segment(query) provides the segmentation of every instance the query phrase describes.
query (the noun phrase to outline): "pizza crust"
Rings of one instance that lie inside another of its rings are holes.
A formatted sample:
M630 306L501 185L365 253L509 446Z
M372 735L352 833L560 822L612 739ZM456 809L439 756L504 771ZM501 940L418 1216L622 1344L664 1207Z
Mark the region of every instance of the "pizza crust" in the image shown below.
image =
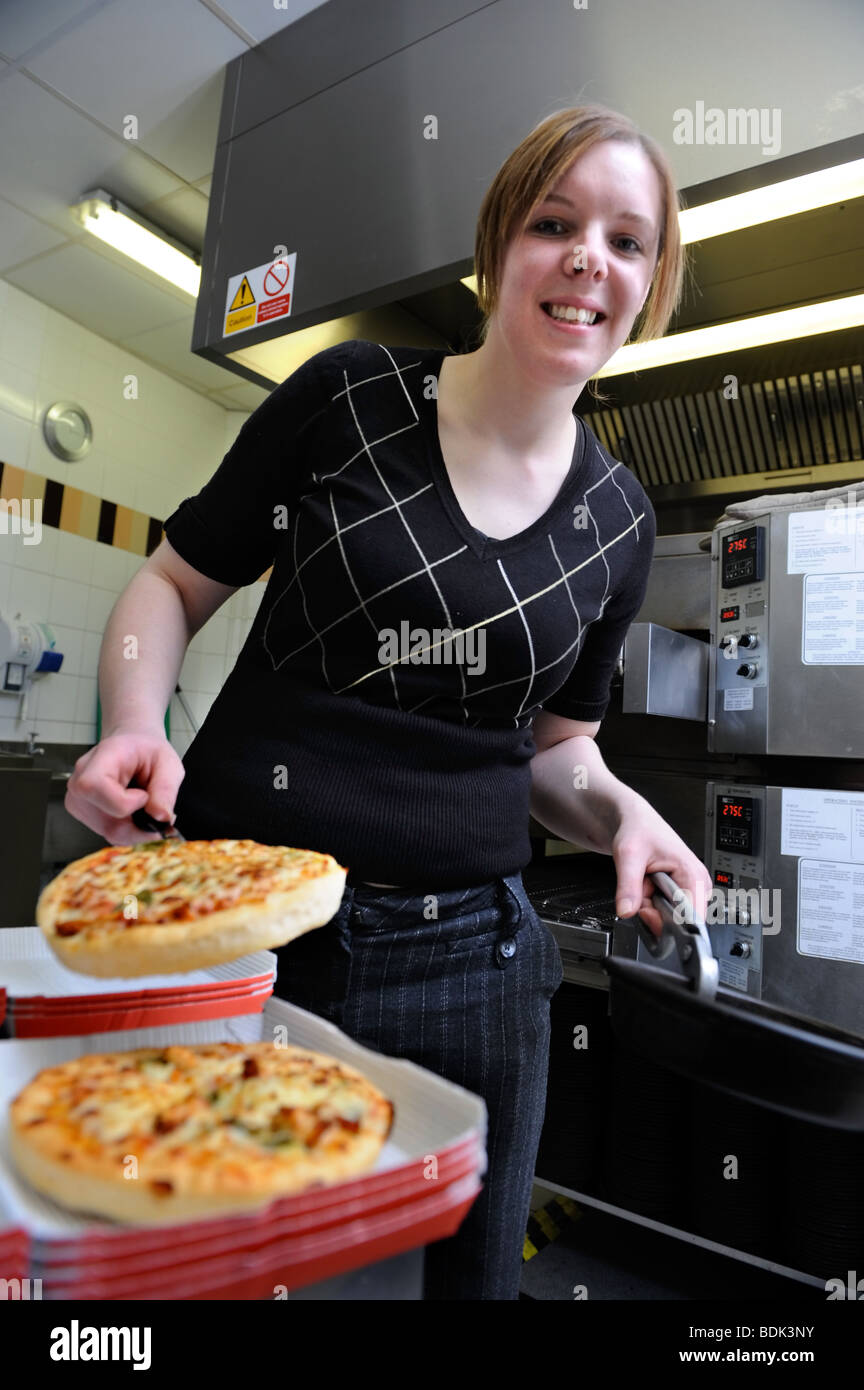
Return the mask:
M114 923L93 923L71 937L58 936L46 919L46 910L37 909L37 920L58 959L72 971L100 978L125 978L186 972L236 959L253 951L276 948L330 921L341 904L347 871L340 868L302 885L288 894L271 894L265 902L218 911L205 918L173 924L141 924L125 931Z
M70 886L85 880L89 863L103 858L104 851L98 851L66 867L42 892L37 903L36 920L56 956L69 970L99 978L126 978L186 972L229 961L258 950L280 947L306 932L328 923L339 910L348 872L329 855L310 855L316 872L302 876L295 887L185 921L130 924L117 920L87 922L73 935L59 935L56 929ZM242 878L243 864L239 862L237 873Z
M33 1188L69 1210L131 1224L152 1225L172 1225L184 1221L251 1211L267 1207L280 1197L297 1195L315 1185L328 1186L359 1176L373 1166L382 1145L367 1145L367 1152L329 1158L326 1177L311 1163L305 1172L299 1168L294 1172L295 1183L286 1183L281 1190L223 1193L154 1195L142 1181L113 1178L109 1181L91 1176L71 1163L55 1160L32 1148L20 1132L12 1127L9 1137L9 1151L20 1173Z

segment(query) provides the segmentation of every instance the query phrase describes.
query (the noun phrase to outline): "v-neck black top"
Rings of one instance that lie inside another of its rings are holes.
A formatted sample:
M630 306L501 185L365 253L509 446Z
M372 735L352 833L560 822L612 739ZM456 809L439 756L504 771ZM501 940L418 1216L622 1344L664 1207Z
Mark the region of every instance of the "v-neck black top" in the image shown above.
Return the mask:
M191 566L226 585L248 585L273 566L253 627L233 670L185 757L186 776L177 801L177 824L186 837L242 837L327 851L364 879L455 888L514 872L530 860L528 832L532 723L540 707L577 720L598 721L608 705L610 679L628 628L644 599L655 536L655 515L640 484L625 466L609 455L578 415L576 445L568 474L547 511L523 531L504 539L490 538L469 523L453 492L438 438L436 387L444 352L352 340L317 353L281 384L249 418L211 480L164 522L168 541Z

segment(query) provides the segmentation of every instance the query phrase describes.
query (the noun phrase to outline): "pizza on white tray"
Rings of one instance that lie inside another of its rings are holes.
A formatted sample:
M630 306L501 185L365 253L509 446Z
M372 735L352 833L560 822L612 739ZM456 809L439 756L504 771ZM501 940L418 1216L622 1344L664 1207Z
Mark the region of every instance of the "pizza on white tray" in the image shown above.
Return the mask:
M302 1048L265 1042L244 1044L222 1042L85 1055L42 1070L14 1099L10 1108L10 1150L16 1166L29 1185L68 1208L135 1224L161 1224L249 1210L286 1196L360 1176L373 1166L392 1128L394 1104L358 1070L336 1058Z

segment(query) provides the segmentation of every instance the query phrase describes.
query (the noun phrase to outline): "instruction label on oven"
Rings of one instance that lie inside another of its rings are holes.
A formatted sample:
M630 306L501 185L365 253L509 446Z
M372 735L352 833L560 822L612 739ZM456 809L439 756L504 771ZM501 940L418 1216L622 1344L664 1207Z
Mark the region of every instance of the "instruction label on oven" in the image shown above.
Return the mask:
M735 688L723 690L723 711L750 709L754 707L753 687L739 689Z
M841 862L805 860L801 859L798 868L798 949L800 953L821 958L864 963L864 866Z
M792 574L798 573L821 574L864 570L864 503L849 505L838 502L835 506L792 513L789 517L787 547L787 573Z
M799 856L798 883L797 945L800 953L816 957L864 963L864 793L784 787L781 800L781 853Z
M802 635L802 660L804 664L847 665L864 663L864 574L846 573L842 574L807 574L804 579Z

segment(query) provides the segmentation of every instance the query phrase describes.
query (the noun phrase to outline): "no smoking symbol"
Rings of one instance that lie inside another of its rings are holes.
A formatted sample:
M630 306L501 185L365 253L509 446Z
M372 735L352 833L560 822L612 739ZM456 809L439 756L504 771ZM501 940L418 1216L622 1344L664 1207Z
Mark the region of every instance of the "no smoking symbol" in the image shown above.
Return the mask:
M287 284L289 276L289 268L286 262L280 260L271 265L265 274L263 281L263 288L266 296L271 297L280 293Z

